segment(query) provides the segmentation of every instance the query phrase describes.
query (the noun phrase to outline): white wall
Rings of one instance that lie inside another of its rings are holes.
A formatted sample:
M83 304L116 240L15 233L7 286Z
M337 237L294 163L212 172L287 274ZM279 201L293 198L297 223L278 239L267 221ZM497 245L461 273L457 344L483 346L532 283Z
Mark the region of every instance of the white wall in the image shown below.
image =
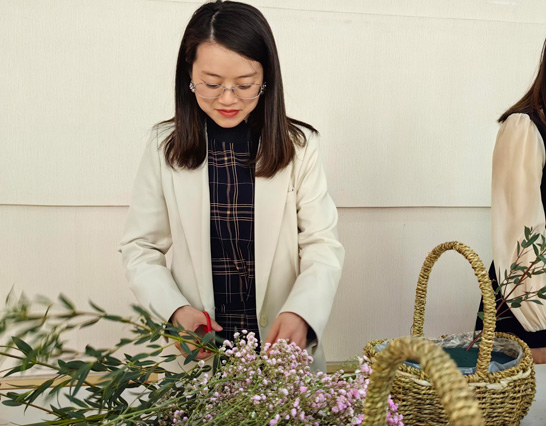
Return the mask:
M497 126L494 119L522 95L534 77L546 31L546 3L541 0L516 1L440 0L345 0L257 0L249 2L263 10L275 33L282 62L289 114L314 124L322 133L322 152L333 198L340 208L340 236L347 250L346 267L325 340L328 361L341 361L359 352L367 340L409 334L416 279L424 257L436 244L455 239L471 245L488 265L491 259L489 213L490 162ZM175 59L185 24L200 2L148 0L2 0L0 8L0 300L13 287L30 295L39 293L55 297L61 290L82 305L90 298L113 311L126 313L134 298L127 288L115 247L122 232L132 181L151 125L172 115ZM480 295L470 267L456 254L443 257L431 277L426 331L432 334L471 329ZM110 329L99 329L75 338L105 344L117 338Z

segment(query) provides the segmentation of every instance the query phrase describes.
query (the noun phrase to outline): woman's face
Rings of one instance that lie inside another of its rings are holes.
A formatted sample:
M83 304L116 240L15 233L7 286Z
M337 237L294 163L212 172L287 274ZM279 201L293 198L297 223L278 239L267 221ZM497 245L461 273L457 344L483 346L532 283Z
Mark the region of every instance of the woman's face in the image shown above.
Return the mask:
M192 80L195 85L202 83L209 85L218 85L230 88L238 85L263 84L263 69L260 63L249 59L216 43L208 42L198 46L195 60L192 67ZM224 128L232 128L241 123L256 107L260 98L250 99L240 99L230 90L224 90L221 96L215 99L209 99L195 94L198 105L215 123ZM253 88L258 86L249 86Z

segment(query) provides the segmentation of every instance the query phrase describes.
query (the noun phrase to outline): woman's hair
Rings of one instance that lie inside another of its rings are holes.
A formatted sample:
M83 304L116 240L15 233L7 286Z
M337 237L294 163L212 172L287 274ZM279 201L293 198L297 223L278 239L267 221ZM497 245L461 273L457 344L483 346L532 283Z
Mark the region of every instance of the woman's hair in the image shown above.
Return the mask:
M267 87L248 119L252 131L260 140L257 153L254 159L257 176L271 177L290 163L295 154L295 145L302 146L306 144L306 137L300 127L316 132L312 126L290 118L286 115L280 66L277 50L272 32L264 16L256 8L243 3L217 0L203 5L193 15L184 33L178 55L175 86L175 114L173 118L159 124L169 124L173 126L172 131L162 143L167 163L174 168L194 169L200 166L206 158L205 121L206 114L201 110L190 88L192 66L196 56L198 46L205 42L214 42L245 57L260 63L264 71L264 81Z
M498 121L501 123L505 121L508 117L510 115L514 113L522 113L537 116L546 126L546 118L545 114L546 106L546 39L543 46L541 60L537 76L528 92L515 104L502 114Z

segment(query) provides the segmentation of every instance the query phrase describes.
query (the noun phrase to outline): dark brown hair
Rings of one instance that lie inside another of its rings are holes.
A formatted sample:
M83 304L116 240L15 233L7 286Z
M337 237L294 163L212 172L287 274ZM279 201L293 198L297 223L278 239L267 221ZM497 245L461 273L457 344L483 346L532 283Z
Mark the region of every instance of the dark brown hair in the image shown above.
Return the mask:
M515 104L502 114L498 120L501 123L505 121L508 117L510 115L514 113L522 113L530 115L534 115L538 117L542 123L546 124L545 110L546 108L546 40L545 40L542 51L541 61L539 67L538 73L536 78L528 92Z
M250 114L248 120L253 131L259 138L259 145L255 159L257 176L270 177L288 165L295 156L295 145L302 146L306 144L306 137L300 127L306 128L313 132L317 132L313 127L305 123L287 117L285 107L281 73L277 50L272 32L264 16L256 8L243 3L217 0L203 5L194 13L187 26L180 46L177 63L175 86L175 114L173 118L159 124L168 124L174 127L163 143L164 154L167 162L172 168L194 169L200 166L206 158L206 145L204 124L206 115L198 105L194 94L189 89L192 68L198 46L205 42L214 42L245 57L260 63L264 71L264 82L268 85L256 107Z

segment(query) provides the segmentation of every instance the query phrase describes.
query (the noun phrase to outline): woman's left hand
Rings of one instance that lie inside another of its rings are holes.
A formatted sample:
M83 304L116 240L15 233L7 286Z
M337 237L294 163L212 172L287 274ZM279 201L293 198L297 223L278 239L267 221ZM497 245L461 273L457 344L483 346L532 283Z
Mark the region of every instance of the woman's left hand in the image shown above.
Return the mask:
M308 327L309 327L305 320L297 314L290 312L282 312L273 323L269 332L265 344L270 343L272 344L276 342L280 339L286 339L290 342L293 342L302 349L306 349Z

